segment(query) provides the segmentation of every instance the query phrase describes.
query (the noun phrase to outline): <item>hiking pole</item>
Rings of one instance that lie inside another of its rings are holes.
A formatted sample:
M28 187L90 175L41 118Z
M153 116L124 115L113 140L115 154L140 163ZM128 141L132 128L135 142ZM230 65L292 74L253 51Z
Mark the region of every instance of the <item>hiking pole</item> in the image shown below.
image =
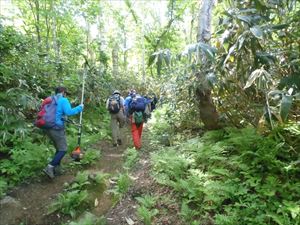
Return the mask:
M83 158L83 153L80 148L82 132L82 119L83 111L81 111L80 116L80 118L78 128L78 141L77 146L73 152L72 151L71 157L76 161L81 161L79 160ZM82 92L81 99L81 103L82 105L84 100L85 82L85 78L87 73L86 69L87 71L86 63L84 66L83 80L82 83Z

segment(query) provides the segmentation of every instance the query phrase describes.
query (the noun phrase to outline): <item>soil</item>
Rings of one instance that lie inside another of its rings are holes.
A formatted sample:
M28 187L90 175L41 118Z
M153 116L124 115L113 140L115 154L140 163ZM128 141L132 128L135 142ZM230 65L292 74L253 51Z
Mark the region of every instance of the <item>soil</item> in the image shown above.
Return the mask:
M63 175L59 176L52 180L43 175L38 179L26 184L21 185L15 188L8 193L8 197L13 199L13 205L8 204L4 206L0 204L0 225L57 225L66 224L71 221L76 221L76 219L72 219L68 216L58 213L47 214L49 205L53 202L59 193L63 192L63 187L64 183L73 181L77 171L67 170ZM106 192L95 194L99 203L96 207L89 211L98 217L103 216L109 225L136 224L144 224L137 214L138 203L135 198L147 194L151 194L160 198L166 197L171 200L175 198L170 190L155 183L150 174L150 160L149 158L150 152L154 150L151 146L146 126L143 132L143 146L140 152L139 160L131 171L130 176L133 180L133 184L125 195L114 205L112 196ZM110 141L102 141L92 147L101 150L101 159L93 166L85 169L89 171L99 171L113 175L120 173L123 169L123 153L128 147L132 147L132 143L130 135L130 129L126 127L122 129L124 134L123 141L123 145L117 147L113 147ZM153 219L153 224L169 224L176 225L183 224L178 218L178 213L179 209L177 205L174 201L166 201L158 200L155 206L159 211ZM64 159L63 163L68 163L68 159Z

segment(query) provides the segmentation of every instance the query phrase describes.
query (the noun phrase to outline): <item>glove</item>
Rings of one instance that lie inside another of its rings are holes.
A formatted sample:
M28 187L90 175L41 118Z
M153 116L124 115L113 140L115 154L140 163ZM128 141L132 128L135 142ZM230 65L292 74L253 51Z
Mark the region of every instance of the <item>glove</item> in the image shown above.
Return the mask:
M84 104L82 104L78 105L82 107L83 110L84 108Z

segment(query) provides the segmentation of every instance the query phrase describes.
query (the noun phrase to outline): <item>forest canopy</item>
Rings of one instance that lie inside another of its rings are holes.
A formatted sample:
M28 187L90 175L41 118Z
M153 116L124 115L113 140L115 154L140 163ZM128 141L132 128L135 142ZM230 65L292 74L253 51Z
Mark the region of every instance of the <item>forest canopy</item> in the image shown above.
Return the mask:
M176 138L178 133L200 136L204 134L203 155L198 154L193 144L184 144L178 154L182 155L182 159L175 158L168 171L157 158L162 158L167 161L176 149L165 151L171 153L154 154L153 158L158 169L157 174L167 171L168 186L181 191L189 186L190 196L180 196L185 200L181 205L188 210L207 202L202 212L216 215L214 224L234 224L237 218L250 217L256 206L250 207L252 211L244 214L227 199L237 190L224 190L224 196L219 195L214 199L204 200L209 189L194 182L195 175L188 167L184 148L193 149L190 153L195 165L204 171L213 164L224 163L218 173L233 179L215 179L214 195L223 180L238 189L238 182L246 181L245 194L240 190L238 199L252 202L245 195L256 192L269 197L267 202L274 207L267 213L265 208L258 208L271 218L269 224L299 224L300 211L299 206L299 189L293 188L299 184L299 179L300 113L300 4L298 0L274 0L270 1L252 0L164 0L103 0L0 0L0 195L4 195L7 190L35 174L47 160L51 150L33 123L42 100L53 93L56 86L67 86L72 105L80 104L82 83L85 82L85 109L83 129L86 136L100 135L107 137L108 115L105 108L105 100L117 88L125 97L131 88L144 95L157 95L162 120L152 129L160 137L171 137L168 144L180 143ZM239 129L249 139L244 142L253 147L249 149L240 145ZM227 206L228 214L223 217L222 209L210 206L214 202ZM249 179L246 168L255 176L261 172L265 175L257 181ZM286 192L276 183L281 183L292 192L290 198L285 196ZM265 219L249 220L247 224L264 224ZM235 157L236 161L227 166L225 157ZM178 166L187 173L170 174ZM229 171L238 168L244 172L230 175ZM269 184L274 184L279 192L271 192ZM77 133L73 126L67 129L72 135ZM262 188L255 189L255 182L262 182ZM281 203L286 207L282 210L275 211ZM246 163L254 159L255 168ZM254 201L257 206L261 204L258 196ZM210 158L208 154L215 154L216 158ZM211 146L214 140L219 146ZM43 153L44 148L48 150L47 154ZM240 181L233 180L236 175ZM175 181L181 181L177 187Z

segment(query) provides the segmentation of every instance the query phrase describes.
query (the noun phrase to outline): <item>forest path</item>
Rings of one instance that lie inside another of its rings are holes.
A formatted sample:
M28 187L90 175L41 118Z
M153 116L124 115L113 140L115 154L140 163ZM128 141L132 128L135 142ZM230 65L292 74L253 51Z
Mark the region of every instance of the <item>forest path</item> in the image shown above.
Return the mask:
M137 197L142 197L148 195L158 198L154 207L160 212L151 219L151 224L160 225L182 225L184 224L180 218L180 205L176 203L175 199L176 199L175 193L169 188L165 186L159 185L151 174L151 153L153 153L160 149L159 145L156 140L153 140L154 136L152 136L148 130L148 124L145 124L142 137L142 147L139 153L139 159L131 169L129 174L132 179L132 183L129 189L118 203L111 208L105 215L106 221L106 225L126 225L131 224L138 225L142 225L146 224L140 214L139 216L138 210L141 204L137 201ZM165 201L166 198L169 198L169 201ZM150 213L150 209L148 209L148 213Z
M58 194L63 192L64 185L67 181L69 183L73 181L78 170L74 171L68 169L63 175L55 177L55 179L51 180L45 176L41 176L36 180L30 182L19 186L10 191L6 197L5 203L0 205L0 225L21 225L19 224L28 225L60 225L71 218L58 213L54 213L47 215L48 208L56 198ZM99 172L108 173L112 175L116 174L122 171L123 158L122 158L124 150L126 149L128 145L132 146L128 127L122 128L122 133L124 131L123 144L117 148L112 146L111 141L101 141L92 147L101 151L101 158L96 164L85 169L90 172ZM92 211L97 212L98 215L103 215L112 207L112 197L105 193L100 193L97 197L100 204ZM65 165L70 161L70 157L66 157L62 160Z

